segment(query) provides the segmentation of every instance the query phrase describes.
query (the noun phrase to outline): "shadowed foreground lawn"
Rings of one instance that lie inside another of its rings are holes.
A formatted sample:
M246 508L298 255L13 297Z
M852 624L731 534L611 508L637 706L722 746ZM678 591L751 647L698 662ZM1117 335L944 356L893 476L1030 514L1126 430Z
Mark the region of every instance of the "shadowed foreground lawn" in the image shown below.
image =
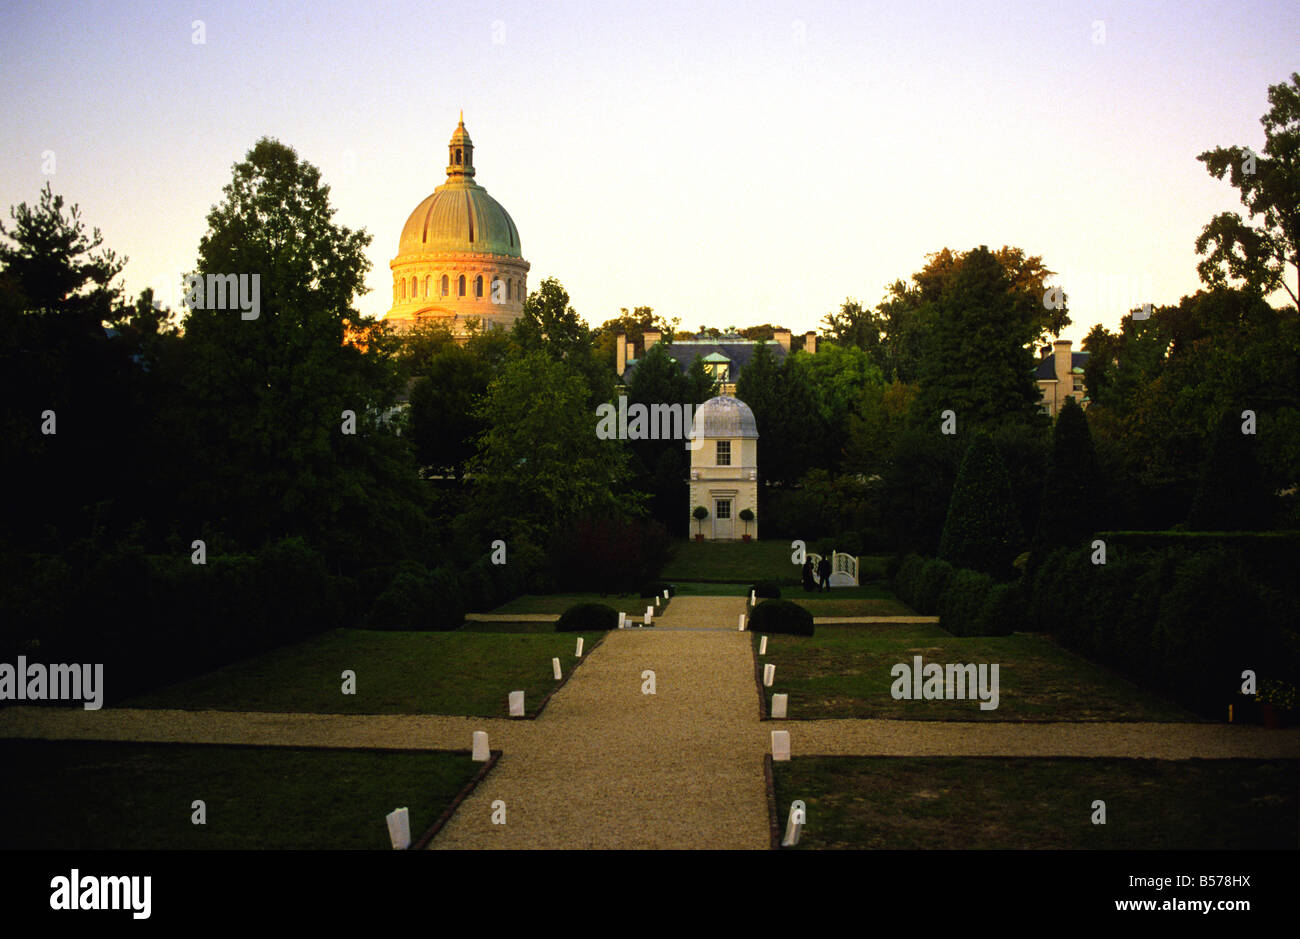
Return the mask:
M900 849L1291 849L1297 848L1297 792L1300 788L1300 760L1151 760L1147 759L796 757L790 763L774 763L775 795L783 829L791 801L802 798L808 810L799 848ZM1093 800L1105 801L1106 825L1092 824Z
M409 807L412 841L419 839L481 767L468 754L118 743L2 740L0 750L0 849L391 849L384 817L396 807ZM206 825L194 825L191 820L194 799L206 804Z
M814 637L771 635L763 662L776 664L775 692L789 693L789 718L877 718L906 720L1037 721L1075 720L1092 721L1196 721L1200 718L1106 670L1071 653L1045 637L1029 635L1001 637L952 637L936 625L900 624L896 626L858 625L818 625ZM910 666L918 654L925 664L999 664L998 708L980 711L978 700L895 700L891 695L891 668L899 662Z
M509 691L524 690L528 714L536 714L544 695L556 687L550 659L558 655L565 675L578 663L573 654L577 635L585 636L585 656L601 633L554 633L552 624L541 624L552 628L545 633L395 632L340 629L215 670L205 675L124 701L121 707L203 709L340 714L441 714L507 718ZM346 695L341 692L344 669L356 673L356 695Z

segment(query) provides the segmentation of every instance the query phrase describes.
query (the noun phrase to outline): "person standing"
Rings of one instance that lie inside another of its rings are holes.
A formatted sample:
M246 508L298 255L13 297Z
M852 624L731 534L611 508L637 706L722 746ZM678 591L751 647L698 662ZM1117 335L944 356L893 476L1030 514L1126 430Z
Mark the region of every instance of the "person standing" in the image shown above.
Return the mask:
M820 589L823 591L829 591L830 587L829 582L829 577L831 573L831 562L828 557L822 557L817 566L817 572L820 582Z
M812 592L816 591L817 587L815 579L814 565L811 558L806 558L802 571L802 578L803 588L805 592Z

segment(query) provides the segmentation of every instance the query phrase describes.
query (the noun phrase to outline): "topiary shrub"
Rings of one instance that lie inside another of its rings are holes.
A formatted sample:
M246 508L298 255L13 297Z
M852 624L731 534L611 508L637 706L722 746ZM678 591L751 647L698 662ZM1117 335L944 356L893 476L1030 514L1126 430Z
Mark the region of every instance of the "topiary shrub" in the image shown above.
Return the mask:
M919 576L916 590L915 601L911 605L924 615L932 615L937 611L939 599L948 582L955 573L955 567L946 561L935 558L925 562Z
M901 600L906 604L915 608L917 604L917 594L919 587L921 573L926 561L918 554L912 553L904 557L899 565L894 578L894 590Z
M598 603L581 603L570 607L563 612L556 624L556 632L599 631L618 629L618 611L607 605Z
M487 559L479 558L461 575L460 580L463 592L463 598L465 609L470 612L485 612L495 607L495 589Z
M775 580L762 580L756 582L751 586L751 590L758 599L779 599L781 595L780 587Z
M767 601L756 606L750 617L748 628L752 631L768 634L783 634L809 636L814 634L813 615L801 606L791 601L778 599Z
M1008 472L990 437L980 433L973 439L962 462L952 495L940 542L939 556L958 567L980 571L1001 579L1008 579L1012 573L1012 560L1020 553L1023 540L1018 511L1014 499Z
M992 578L980 572L963 569L956 571L948 581L940 597L937 608L941 626L947 631L960 636L978 635L980 628L980 616L993 584Z
M429 625L429 612L433 605L434 585L432 575L424 566L413 562L408 562L401 565L381 594L377 597L368 614L366 624L369 628L389 630L412 630L427 629Z
M464 623L465 608L462 599L462 591L461 578L453 567L443 565L435 569L432 574L433 597L431 610L429 616L429 628L437 630L458 630Z
M1024 594L1019 582L993 584L986 596L984 604L980 612L977 634L993 636L1008 635L1024 628Z

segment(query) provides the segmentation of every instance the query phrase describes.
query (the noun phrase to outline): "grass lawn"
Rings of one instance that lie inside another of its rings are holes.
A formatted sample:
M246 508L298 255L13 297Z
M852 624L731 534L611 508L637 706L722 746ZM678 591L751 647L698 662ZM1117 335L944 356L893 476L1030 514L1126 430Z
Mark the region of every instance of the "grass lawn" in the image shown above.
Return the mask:
M1190 760L1023 758L984 757L972 758L797 757L790 762L774 764L775 795L783 831L791 801L802 798L808 810L798 848L892 849L1295 849L1297 845L1297 792L1300 788L1300 760ZM1092 825L1092 802L1099 799L1106 803L1106 825Z
M572 593L568 594L535 595L531 594L522 595L490 611L493 614L561 614L570 607L582 603L599 603L607 605L617 610L643 612L646 606L653 601L635 594L603 595L592 593Z
M384 817L396 807L409 807L412 841L419 839L481 767L466 754L90 742L0 740L0 763L7 768L0 776L0 849L370 849L391 850ZM194 799L206 804L206 825L194 825L191 820Z
M760 661L776 664L775 692L789 693L789 718L882 718L886 719L1000 721L1015 720L1196 721L1200 718L1039 636L953 637L934 625L900 624L887 630L875 625L819 625L813 637L770 635L767 654ZM895 700L891 695L891 667L902 662L910 667L915 654L926 662L999 664L999 702L996 710L980 710L978 700Z
M600 633L574 633L394 632L339 629L122 702L121 707L204 709L342 714L444 714L489 717L508 717L508 692L523 689L529 715L537 713L543 696L555 687L550 658L558 655L566 675L575 665L574 650L576 636L586 636L584 654L591 649ZM356 672L356 695L343 695L341 674L346 668Z
M677 541L674 546L675 555L663 569L660 579L670 582L685 581L711 581L749 584L759 579L784 579L796 584L799 579L799 568L790 562L792 551L789 540L769 540L745 542L696 542L692 541Z
M814 616L873 616L896 615L916 616L916 612L899 600L884 583L873 582L856 587L835 588L826 592L804 592L801 587L787 588L782 591L783 598L795 602L809 611Z

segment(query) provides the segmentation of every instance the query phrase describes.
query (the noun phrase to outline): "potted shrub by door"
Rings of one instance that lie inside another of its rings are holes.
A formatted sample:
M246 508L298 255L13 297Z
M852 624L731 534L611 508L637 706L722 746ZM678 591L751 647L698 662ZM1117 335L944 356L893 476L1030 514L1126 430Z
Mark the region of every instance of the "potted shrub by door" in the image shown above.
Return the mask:
M1267 678L1261 678L1256 699L1260 704L1260 710L1264 725L1274 730L1288 725L1295 706L1296 694L1296 687L1286 681Z
M755 516L754 512L750 508L745 508L739 513L739 517L745 524L745 532L742 537L744 541L750 541L751 537L748 531L748 524L754 520Z
M701 505L697 505L691 513L697 522L697 532L694 539L698 542L703 542L702 523L709 515L707 508Z

